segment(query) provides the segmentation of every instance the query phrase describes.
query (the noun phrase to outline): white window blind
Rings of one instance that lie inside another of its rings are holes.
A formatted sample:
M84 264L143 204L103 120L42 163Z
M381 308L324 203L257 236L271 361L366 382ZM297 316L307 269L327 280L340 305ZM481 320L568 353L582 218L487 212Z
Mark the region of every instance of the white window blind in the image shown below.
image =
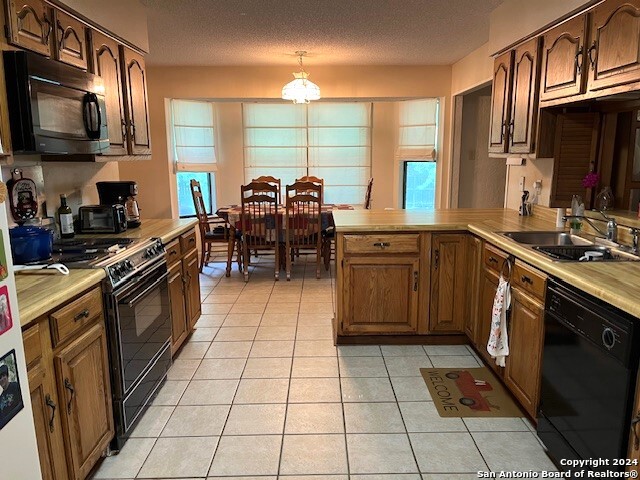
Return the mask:
M295 179L305 175L313 175L324 179L324 203L339 203L362 204L371 172L371 103L314 103L307 105L281 104L244 104L245 178L247 182L261 175L271 175L281 179L283 188L293 183Z
M436 97L427 99L399 101L399 135L396 156L403 160L436 160L437 156L436 148L438 129L438 113L439 101Z
M215 147L214 104L211 102L171 99L172 138L173 150L177 171L206 172L216 171L216 156Z

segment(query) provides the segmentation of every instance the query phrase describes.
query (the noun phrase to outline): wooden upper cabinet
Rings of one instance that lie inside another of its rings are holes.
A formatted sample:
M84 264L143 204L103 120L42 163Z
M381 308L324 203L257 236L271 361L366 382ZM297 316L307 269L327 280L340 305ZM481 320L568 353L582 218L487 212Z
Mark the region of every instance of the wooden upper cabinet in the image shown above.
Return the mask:
M508 139L507 134L511 95L513 56L513 50L495 58L494 65L491 110L491 114L489 138L489 152L494 153L505 153L508 147L507 142Z
M88 68L87 28L87 26L77 19L59 10L55 10L55 50L54 48L55 59L64 63L84 69Z
M539 50L539 39L535 38L519 46L514 49L513 77L511 109L508 132L509 140L508 151L512 153L532 153L534 149L535 133L537 120L538 100Z
M59 397L64 429L68 444L69 465L72 469L70 477L76 480L84 480L113 437L114 432L106 335L104 325L100 321L54 356L54 361L57 373Z
M11 44L24 48L49 56L51 55L51 49L50 40L53 27L52 14L51 8L42 0L7 0L7 13L8 39Z
M469 314L468 303L469 299L467 290L469 271L467 260L467 234L433 234L432 239L431 282L431 297L429 323L429 330L433 332L441 331L446 332L463 332L465 319Z
M128 123L128 146L129 154L134 155L147 155L151 153L147 99L146 70L143 56L126 47L121 46L121 54L123 61L123 83L125 95L125 106Z
M116 41L96 31L91 32L94 63L93 68L94 73L103 79L105 91L105 101L107 113L109 140L110 144L109 149L104 155L127 155L125 106L122 84L121 59L119 45Z
M590 91L640 81L640 0L607 0L593 9L590 24L590 43L587 53L589 64L589 72L588 87Z
M542 42L542 72L540 85L540 100L544 101L584 93L586 77L585 73L589 66L588 61L585 57L584 47L585 41L585 28L587 15L580 15L556 27L544 34Z

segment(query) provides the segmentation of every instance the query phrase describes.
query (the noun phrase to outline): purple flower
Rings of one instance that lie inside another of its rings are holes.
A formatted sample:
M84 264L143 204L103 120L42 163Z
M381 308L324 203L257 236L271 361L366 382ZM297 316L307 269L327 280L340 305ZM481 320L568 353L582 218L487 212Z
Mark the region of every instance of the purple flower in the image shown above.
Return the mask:
M593 172L589 172L583 179L582 182L582 186L585 188L596 188L599 183L600 178L598 173Z

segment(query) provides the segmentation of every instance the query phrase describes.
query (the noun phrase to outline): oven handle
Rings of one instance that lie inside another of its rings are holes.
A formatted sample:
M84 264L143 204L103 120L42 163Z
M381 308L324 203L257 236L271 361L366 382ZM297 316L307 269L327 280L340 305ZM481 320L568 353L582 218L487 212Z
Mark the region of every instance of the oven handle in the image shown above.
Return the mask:
M170 273L166 272L160 276L156 281L146 288L139 294L129 301L125 300L122 302L127 304L131 308L144 297L152 290L168 278L169 274Z

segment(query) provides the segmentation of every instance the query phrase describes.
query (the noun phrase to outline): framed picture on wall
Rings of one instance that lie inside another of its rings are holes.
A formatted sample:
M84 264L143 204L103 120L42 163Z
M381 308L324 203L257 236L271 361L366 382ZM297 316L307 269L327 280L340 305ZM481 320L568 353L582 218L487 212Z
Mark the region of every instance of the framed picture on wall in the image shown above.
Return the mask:
M7 425L16 414L22 410L24 406L18 374L15 350L11 350L0 358L0 429Z
M1 335L8 331L13 325L11 310L9 303L9 296L7 286L2 286L0 289L0 335Z

